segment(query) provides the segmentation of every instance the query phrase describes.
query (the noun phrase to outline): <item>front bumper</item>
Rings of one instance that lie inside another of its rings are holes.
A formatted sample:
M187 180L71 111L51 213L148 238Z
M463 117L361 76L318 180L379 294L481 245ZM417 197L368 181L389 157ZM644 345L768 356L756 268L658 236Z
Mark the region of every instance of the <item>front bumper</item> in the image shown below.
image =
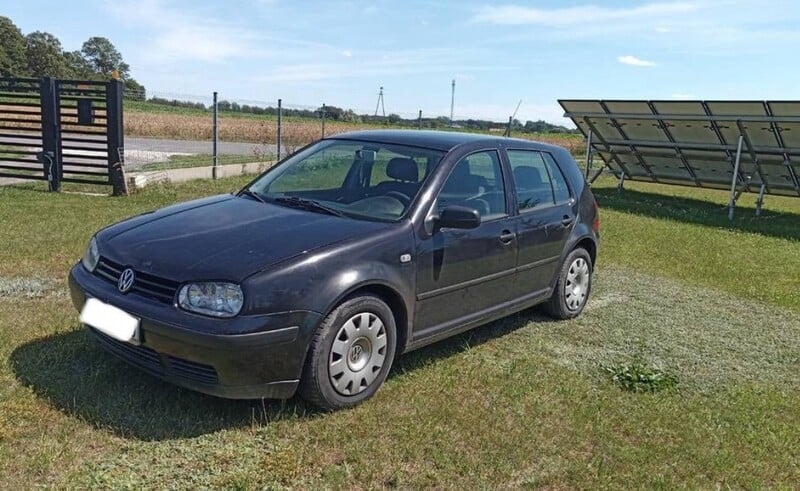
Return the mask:
M321 319L320 313L308 311L295 311L256 316L239 316L229 319L214 319L185 312L175 306L133 294L122 294L111 284L89 273L78 263L69 273L69 283L72 302L79 311L89 296L115 306L141 319L139 346L118 341L88 327L103 348L146 372L182 387L220 397L238 399L272 398L279 399L289 398L295 393L311 338Z

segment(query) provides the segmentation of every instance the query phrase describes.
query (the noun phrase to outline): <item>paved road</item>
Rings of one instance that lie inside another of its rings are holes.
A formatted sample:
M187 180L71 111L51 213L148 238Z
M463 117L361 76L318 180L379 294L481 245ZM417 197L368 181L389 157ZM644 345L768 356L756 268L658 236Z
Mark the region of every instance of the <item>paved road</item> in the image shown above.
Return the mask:
M126 165L127 169L134 169L146 163L165 161L172 155L212 154L212 141L206 141L159 139L125 137ZM238 142L224 142L220 141L218 148L219 155L249 155L256 156L276 152L276 145L270 144L261 144Z
M208 155L212 154L212 141L157 139L125 137L126 169L133 170L147 163L168 161L171 155L188 155L201 154ZM218 150L220 155L239 155L254 156L253 160L258 160L257 156L277 152L276 145L272 144L261 144L238 142L219 142ZM12 179L0 178L0 185L11 184L21 181ZM12 144L16 142L8 140L3 143ZM74 154L81 153L78 151L70 151Z

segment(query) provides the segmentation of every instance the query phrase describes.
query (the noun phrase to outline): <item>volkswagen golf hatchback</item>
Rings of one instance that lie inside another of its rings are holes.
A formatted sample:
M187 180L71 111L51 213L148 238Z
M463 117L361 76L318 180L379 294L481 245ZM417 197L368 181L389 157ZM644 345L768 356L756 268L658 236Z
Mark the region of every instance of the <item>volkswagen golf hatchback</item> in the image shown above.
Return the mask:
M136 216L99 231L69 275L71 295L82 322L105 349L150 374L191 389L226 398L287 398L296 394L327 410L356 405L373 395L387 377L395 356L540 303L557 320L579 316L589 297L600 235L597 204L582 174L566 149L529 141L462 133L413 131L368 131L338 135L318 141L283 160L236 193L199 199Z

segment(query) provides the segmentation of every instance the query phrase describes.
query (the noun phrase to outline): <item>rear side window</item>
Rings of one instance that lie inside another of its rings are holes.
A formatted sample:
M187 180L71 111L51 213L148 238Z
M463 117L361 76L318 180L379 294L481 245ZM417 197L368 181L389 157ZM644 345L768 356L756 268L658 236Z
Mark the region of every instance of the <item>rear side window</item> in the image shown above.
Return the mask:
M554 191L555 203L558 204L562 204L567 203L570 199L570 191L562 171L552 156L548 153L544 153L545 161L547 165Z
M558 204L566 203L570 197L569 190L564 177L554 160L549 154L536 151L522 150L509 150L508 155L514 178L517 193L518 209L521 212L552 206Z

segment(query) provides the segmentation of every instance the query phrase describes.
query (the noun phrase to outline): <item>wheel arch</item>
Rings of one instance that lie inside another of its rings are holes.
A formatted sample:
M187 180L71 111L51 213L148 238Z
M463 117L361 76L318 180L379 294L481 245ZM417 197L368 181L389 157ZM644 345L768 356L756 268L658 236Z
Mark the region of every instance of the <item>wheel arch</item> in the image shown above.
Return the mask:
M595 267L597 254L597 245L595 241L590 237L586 236L578 240L572 247L568 253L578 248L583 248L589 253L591 260L592 269L596 268Z
M363 295L371 295L377 297L386 303L393 315L396 328L397 339L395 351L396 356L405 350L409 332L409 315L408 308L401 294L394 288L390 285L380 282L369 282L352 286L352 287L343 293L334 301L325 314L323 318L331 313L335 309L344 302L352 298Z

